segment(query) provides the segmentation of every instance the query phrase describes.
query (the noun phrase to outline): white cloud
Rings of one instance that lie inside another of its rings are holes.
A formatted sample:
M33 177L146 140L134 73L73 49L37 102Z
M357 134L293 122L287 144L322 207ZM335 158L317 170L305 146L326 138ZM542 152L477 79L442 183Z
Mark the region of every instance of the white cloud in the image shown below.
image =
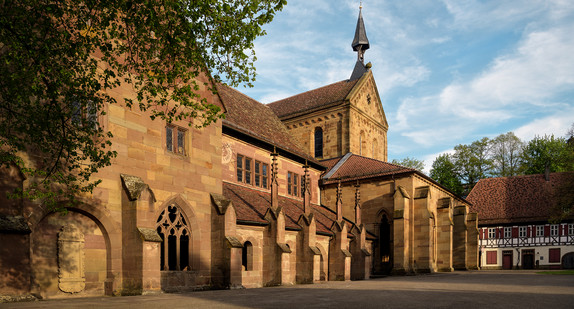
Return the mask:
M514 130L515 135L524 141L528 141L532 139L536 136L552 135L553 134L557 137L561 137L565 136L567 131L574 122L574 107L563 109L561 109L556 113L550 116L536 119L529 123Z

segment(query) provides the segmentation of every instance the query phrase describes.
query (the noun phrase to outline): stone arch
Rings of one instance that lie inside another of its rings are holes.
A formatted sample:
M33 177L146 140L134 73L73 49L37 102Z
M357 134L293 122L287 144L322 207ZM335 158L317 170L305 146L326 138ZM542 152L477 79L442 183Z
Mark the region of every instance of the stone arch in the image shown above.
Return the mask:
M375 246L375 251L373 263L373 272L379 274L389 274L391 271L393 266L394 244L393 218L389 212L383 208L377 212L377 217L376 232L378 240Z
M319 243L316 243L316 246L320 252L320 269L319 267L320 273L320 281L326 281L328 277L328 256L327 252L323 246Z
M51 273L56 272L55 279L59 273L66 272L64 268L69 266L61 260L64 252L68 255L76 255L85 261L77 261L84 269L86 288L78 287L71 289L75 292L81 292L81 295L96 295L100 294L111 295L115 294L120 288L120 278L115 278L116 274L121 273L121 232L118 224L111 218L102 205L78 204L77 206L65 208L68 212L64 217L60 214L44 210L35 212L29 219L32 226L31 243L31 254L34 277L34 284L38 294L47 296L56 295L62 292L68 292L72 290L60 287L56 289L56 281L47 278ZM64 230L68 231L77 230L85 245L75 248L82 252L73 252L57 245Z
M189 265L192 270L199 270L201 261L200 260L201 243L200 241L202 232L199 226L198 220L194 210L188 202L179 194L178 194L166 200L156 211L155 218L160 218L161 214L171 206L176 205L180 210L180 212L184 219L189 230Z

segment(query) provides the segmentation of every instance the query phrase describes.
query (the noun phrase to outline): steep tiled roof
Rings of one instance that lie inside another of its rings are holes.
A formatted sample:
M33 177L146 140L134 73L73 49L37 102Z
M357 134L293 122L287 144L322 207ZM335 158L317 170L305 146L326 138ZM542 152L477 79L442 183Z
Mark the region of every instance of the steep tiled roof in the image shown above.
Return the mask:
M223 124L234 129L271 144L275 145L309 160L317 161L301 148L297 142L293 141L286 128L272 111L265 105L260 103L255 100L228 86L219 84L217 88L221 99L226 107L227 112Z
M261 191L230 183L223 182L223 195L231 200L236 211L238 220L264 224L268 222L264 217L271 202L271 197L270 192ZM279 206L282 207L285 215L285 226L288 228L300 228L297 222L303 212L303 202L300 200L279 196ZM312 205L317 225L317 232L331 233L330 229L333 223L336 218L336 214L322 206L316 205ZM352 226L348 223L348 230Z
M479 224L489 224L516 223L534 221L546 221L552 214L553 207L558 193L562 190L566 184L574 184L574 173L551 173L547 182L544 175L531 175L481 179L475 186L466 199L472 203L470 210L472 212L478 212ZM570 189L574 191L574 186Z
M356 84L359 79L351 81L345 80L312 90L287 98L268 104L267 104L279 118L313 110L325 106L343 102L347 96Z
M339 178L343 181L357 180L374 177L413 172L417 170L410 168L401 166L382 161L361 156L350 153L342 158L327 160L320 162L324 165L329 166L329 170L324 174L329 177L324 179L325 183L331 183L336 182ZM344 163L340 164L333 163L334 160L338 162L341 160L346 160Z

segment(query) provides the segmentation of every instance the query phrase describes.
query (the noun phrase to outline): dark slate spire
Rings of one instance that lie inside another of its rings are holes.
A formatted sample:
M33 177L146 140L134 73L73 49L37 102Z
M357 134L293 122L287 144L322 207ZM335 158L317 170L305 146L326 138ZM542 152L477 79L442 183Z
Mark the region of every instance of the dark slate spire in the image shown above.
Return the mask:
M370 47L368 39L366 35L362 13L362 5L361 3L357 24L355 34L352 45L353 50L357 52L358 58L351 76L349 80L354 80L360 78L367 70L364 64L364 54L366 50Z
M363 64L363 60L364 52L370 48L364 25L362 14L362 6L360 6L359 16L358 19L354 38L352 43L352 47L354 51L358 52L358 60Z

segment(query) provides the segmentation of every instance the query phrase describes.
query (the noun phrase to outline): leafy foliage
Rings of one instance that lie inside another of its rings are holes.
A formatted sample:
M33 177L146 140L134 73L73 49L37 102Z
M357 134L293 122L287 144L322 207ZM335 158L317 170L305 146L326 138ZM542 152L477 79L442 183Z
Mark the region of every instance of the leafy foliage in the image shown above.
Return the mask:
M574 147L568 144L567 140L564 138L556 138L552 135L550 136L536 137L525 146L522 155L522 161L525 174L540 174L545 173L547 167L550 172L557 172L570 171L574 170Z
M415 158L414 158L407 157L400 160L392 159L391 163L411 168L418 170L422 172L424 169L424 162Z
M458 195L461 195L464 191L462 183L458 176L456 167L453 156L448 154L442 154L436 158L432 165L430 172L430 177L432 178L453 192Z
M148 112L152 119L159 118L165 121L187 120L190 125L205 126L223 116L220 108L207 102L198 92L209 84L199 82L204 75L216 82L223 81L235 86L242 82L249 85L255 78L253 43L256 38L264 34L263 25L271 21L275 13L285 5L286 0L240 0L232 2L221 0L189 1L183 0L165 1L86 0L82 1L8 0L0 2L0 117L0 166L17 165L28 179L27 189L18 195L40 200L52 207L62 200L73 200L78 193L91 191L98 182L90 179L91 175L111 163L116 153L110 149L112 134L98 125L98 118L105 114L105 105L118 104ZM118 87L131 87L136 94L132 97L122 97L113 94Z

